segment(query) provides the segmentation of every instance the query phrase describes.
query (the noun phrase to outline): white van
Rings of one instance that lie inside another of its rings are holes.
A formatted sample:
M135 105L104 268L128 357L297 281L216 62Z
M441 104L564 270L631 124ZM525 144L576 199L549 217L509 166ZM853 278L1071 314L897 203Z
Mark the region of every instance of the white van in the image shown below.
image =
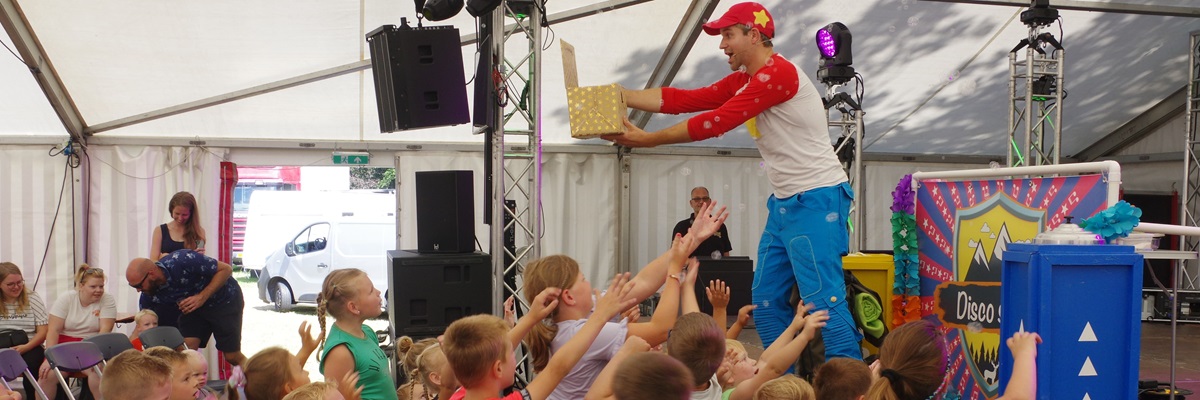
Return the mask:
M346 217L328 221L316 222L304 227L280 248L267 258L258 278L259 298L265 302L272 302L277 311L287 311L298 303L315 304L325 277L335 269L356 268L365 271L376 288L385 294L388 288L386 252L396 248L397 239L394 219Z
M242 266L248 270L259 270L266 265L266 259L282 248L284 243L293 239L299 230L311 224L323 221L332 221L351 216L365 217L370 216L394 221L396 213L396 193L391 190L352 190L348 191L256 191L251 195L245 230Z

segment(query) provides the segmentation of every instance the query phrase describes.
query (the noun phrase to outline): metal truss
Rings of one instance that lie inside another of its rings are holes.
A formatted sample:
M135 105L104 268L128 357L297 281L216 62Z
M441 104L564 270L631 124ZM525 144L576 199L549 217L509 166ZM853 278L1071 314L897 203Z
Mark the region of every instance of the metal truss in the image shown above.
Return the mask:
M826 96L823 100L829 127L840 131L840 135L835 145L835 152L846 172L855 195L851 204L850 219L853 231L850 236L849 251L854 252L861 251L865 238L866 232L863 228L864 218L860 207L862 199L866 198L865 185L863 185L864 171L862 145L864 130L863 111L860 104L848 93L838 91L840 84L827 84ZM839 118L833 115L832 110L837 110L840 114Z
M491 167L491 247L494 286L493 313L502 316L502 303L510 295L516 299L518 316L529 308L523 297L523 286L519 278L525 264L541 256L541 240L543 229L540 194L541 190L541 77L544 23L541 5L531 1L507 0L488 17L481 17L481 35L486 31L495 40L480 40L486 46L490 46L488 76L476 76L491 82L495 101L491 101L490 141ZM517 375L520 385L527 384L533 375L527 352L522 349ZM501 22L507 18L516 19L516 29L507 30ZM506 48L516 48L523 44L525 52L505 53Z
M1028 38L1022 40L1009 54L1010 81L1009 86L1009 139L1007 157L1007 165L1011 167L1059 164L1061 154L1062 102L1064 97L1063 64L1064 50L1050 32L1041 32L1041 27L1030 26ZM1025 58L1018 58L1018 51L1025 49Z
M1189 70L1186 90L1185 113L1186 139L1183 180L1186 185L1181 213L1181 226L1200 226L1200 126L1200 66L1200 31L1195 31L1190 33L1189 52ZM1197 289L1196 278L1197 260L1188 260L1182 274L1180 287L1184 289ZM1191 252L1200 251L1200 239L1195 236L1181 236L1183 250Z

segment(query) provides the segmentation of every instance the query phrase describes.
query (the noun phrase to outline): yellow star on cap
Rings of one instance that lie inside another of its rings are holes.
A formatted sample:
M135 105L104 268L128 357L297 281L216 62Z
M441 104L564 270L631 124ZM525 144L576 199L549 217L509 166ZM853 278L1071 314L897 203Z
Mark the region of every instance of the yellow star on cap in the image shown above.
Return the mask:
M755 19L754 24L759 25L765 28L768 22L770 22L770 18L765 10L761 10L753 12Z

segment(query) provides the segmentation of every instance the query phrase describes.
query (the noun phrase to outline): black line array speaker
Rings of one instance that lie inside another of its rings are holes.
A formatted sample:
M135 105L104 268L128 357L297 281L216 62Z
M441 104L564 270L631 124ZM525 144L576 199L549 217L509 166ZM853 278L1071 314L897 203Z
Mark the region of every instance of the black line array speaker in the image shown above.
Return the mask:
M469 170L451 170L447 171L416 171L417 251L421 253L469 253L474 251L475 225L473 197L473 172Z
M463 124L470 121L466 92L459 31L451 26L411 27L402 19L402 26L385 25L370 32L366 37L369 43L381 132L390 132L429 127Z
M454 321L466 316L492 313L492 287L490 255L482 252L454 254L423 254L408 250L388 250L388 317L397 337L408 336L417 339L439 336Z

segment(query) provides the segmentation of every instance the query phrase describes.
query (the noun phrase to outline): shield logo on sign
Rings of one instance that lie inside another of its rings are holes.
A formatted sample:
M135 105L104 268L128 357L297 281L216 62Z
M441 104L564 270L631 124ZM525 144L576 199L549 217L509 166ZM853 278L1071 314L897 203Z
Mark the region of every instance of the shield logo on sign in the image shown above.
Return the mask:
M961 349L968 368L982 391L990 398L998 395L999 385L997 379L1000 340L999 331L1001 314L1000 305L1000 279L1002 254L1010 242L1029 242L1037 235L1043 225L1044 211L1022 205L1006 193L1000 192L970 208L960 209L955 216L953 275L954 280L941 283L935 294L936 313L946 326L959 330L963 341Z

